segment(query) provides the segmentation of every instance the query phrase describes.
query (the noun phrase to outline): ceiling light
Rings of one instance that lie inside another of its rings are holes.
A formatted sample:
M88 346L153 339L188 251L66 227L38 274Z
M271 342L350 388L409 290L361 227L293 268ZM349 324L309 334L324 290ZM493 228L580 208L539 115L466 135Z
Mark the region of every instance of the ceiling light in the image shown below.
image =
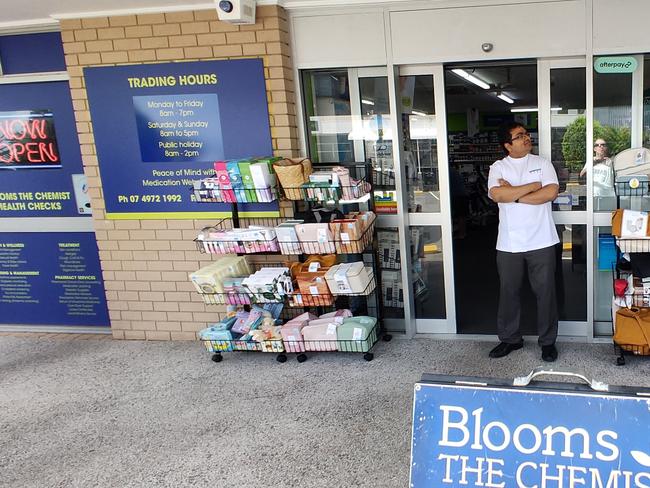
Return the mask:
M462 69L454 69L451 71L459 76L472 83L486 90L490 88L489 84L482 80L468 73Z
M511 108L510 110L512 113L531 112L537 112L539 108L535 107L519 107L515 108ZM563 107L551 107L550 111L561 111Z
M375 104L374 102L370 100L363 99L361 100L362 104L364 104L374 106Z
M498 98L510 104L514 104L514 100L506 95L501 93L497 95Z

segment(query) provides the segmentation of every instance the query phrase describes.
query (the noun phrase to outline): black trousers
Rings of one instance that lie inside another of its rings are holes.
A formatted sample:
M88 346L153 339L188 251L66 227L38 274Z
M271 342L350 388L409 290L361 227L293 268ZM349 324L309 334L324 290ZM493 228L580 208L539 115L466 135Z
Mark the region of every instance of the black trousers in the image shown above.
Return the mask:
M554 344L558 333L558 319L555 283L556 257L556 245L545 248L521 253L513 253L497 251L497 265L500 281L500 294L497 321L497 325L499 340L506 343L516 343L522 340L520 329L521 301L521 294L524 272L527 268L531 287L536 297L537 305L537 327L539 336L538 343L542 346Z

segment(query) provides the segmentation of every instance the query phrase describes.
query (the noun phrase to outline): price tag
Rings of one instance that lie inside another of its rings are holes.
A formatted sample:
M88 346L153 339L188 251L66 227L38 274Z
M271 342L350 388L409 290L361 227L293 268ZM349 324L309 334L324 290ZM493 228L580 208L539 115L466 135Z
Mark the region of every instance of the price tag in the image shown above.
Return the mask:
M363 339L363 335L364 329L355 327L353 330L353 337L352 335L353 340L359 340Z
M335 323L329 323L327 329L326 334L329 335L334 335L336 334L337 326Z
M320 267L320 263L318 262L314 262L310 263L308 268L308 272L317 272Z
M318 232L318 242L320 243L324 243L328 242L327 233L327 229L323 228L319 228L317 232Z
M348 233L340 232L341 240L345 242L349 242L351 241L350 237Z
M317 286L310 286L309 288L311 296L312 295L319 295L319 290Z
M341 324L343 323L344 319L344 317L335 317L334 320L335 323L340 325Z
M296 337L291 335L287 337L288 342L296 342Z

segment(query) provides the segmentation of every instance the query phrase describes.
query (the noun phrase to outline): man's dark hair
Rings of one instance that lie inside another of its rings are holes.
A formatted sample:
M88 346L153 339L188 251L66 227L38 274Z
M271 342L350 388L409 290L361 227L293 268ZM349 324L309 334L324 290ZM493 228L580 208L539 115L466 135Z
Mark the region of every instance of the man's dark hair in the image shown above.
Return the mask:
M525 129L524 125L518 122L509 122L502 125L500 127L498 130L498 135L499 143L502 148L507 155L508 152L504 145L507 143L511 143L511 132L512 130L520 127Z

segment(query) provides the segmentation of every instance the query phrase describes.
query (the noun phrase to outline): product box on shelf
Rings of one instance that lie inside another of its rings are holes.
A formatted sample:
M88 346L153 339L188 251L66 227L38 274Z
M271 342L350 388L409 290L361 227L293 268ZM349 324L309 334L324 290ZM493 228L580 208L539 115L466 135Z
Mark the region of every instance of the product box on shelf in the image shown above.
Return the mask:
M271 172L270 165L265 162L256 162L249 165L250 172L253 182L253 186L256 190L257 202L270 202L275 200L275 195L272 191L271 188L275 186L275 179Z
M242 285L251 295L254 302L258 303L282 301L286 295L293 292L293 288L291 278L289 274L289 268L279 267L269 267L267 268L262 268L242 281Z
M238 161L227 161L226 164L229 180L230 178L230 185L234 191L235 197L235 201L247 203L246 194L242 180L242 176L240 172L239 165Z
M310 320L314 320L318 317L308 312L306 312L292 319L282 326L281 333L285 346L286 352L303 352L305 351L302 333L302 329L309 324Z
M353 263L344 263L333 266L328 270L325 276L330 291L333 295L362 294L366 291L373 277L373 272L371 267L366 267L363 262L357 262Z
M230 179L229 175L226 161L218 161L214 163L216 175L220 189L222 201L226 203L231 203L236 202L235 195Z
M307 223L296 225L295 229L303 253L328 254L335 253L336 249L333 240L333 236L328 223Z
M293 255L302 254L302 248L297 235L296 226L304 223L304 220L289 220L278 225L275 229L281 253L285 255Z
M377 341L376 325L378 320L374 317L362 316L345 318L342 324L338 326L337 330L338 350L348 352L368 352Z
M302 328L302 333L304 341L304 346L306 351L333 351L337 350L337 344L336 340L338 324L334 321L328 321L325 323L319 321L318 323L312 325L312 323Z
M257 195L255 190L255 186L252 175L250 167L252 162L243 160L237 163L239 171L241 177L242 185L244 189L244 194L247 202L254 203L252 202L257 202Z
M234 277L250 274L250 269L245 258L240 256L226 256L213 263L212 263L188 275L191 281L199 293L204 294L219 294L223 293L223 287L222 283L224 279Z

